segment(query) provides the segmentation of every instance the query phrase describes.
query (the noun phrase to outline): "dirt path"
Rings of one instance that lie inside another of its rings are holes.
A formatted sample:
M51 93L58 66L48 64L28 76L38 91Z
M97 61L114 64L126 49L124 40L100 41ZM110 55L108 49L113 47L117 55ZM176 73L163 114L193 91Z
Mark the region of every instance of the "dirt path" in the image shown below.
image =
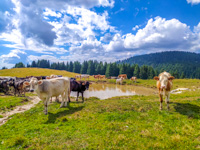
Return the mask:
M17 113L21 113L26 111L30 109L34 106L39 103L40 99L36 96L31 96L33 97L29 97L30 103L27 104L22 106L17 106L14 110L1 114L0 115L4 116L2 117L4 118L0 118L0 126L4 124L10 119L12 119L8 117L10 116Z

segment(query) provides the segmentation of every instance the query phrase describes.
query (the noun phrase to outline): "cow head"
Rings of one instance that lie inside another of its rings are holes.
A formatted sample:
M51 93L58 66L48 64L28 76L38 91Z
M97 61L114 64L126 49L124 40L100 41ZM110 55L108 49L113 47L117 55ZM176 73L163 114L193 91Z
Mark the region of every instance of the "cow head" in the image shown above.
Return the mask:
M38 85L40 85L44 82L41 80L36 79L38 78L33 78L29 81L31 82L26 82L28 81L24 82L25 87L26 86L30 86L30 92L33 92L38 89Z
M90 84L87 80L86 82L82 82L81 84L83 88L83 90L88 90L89 88L89 84Z
M155 79L153 80L156 80L160 82L160 89L162 90L167 88L168 82L173 80L174 78L175 77L171 76L170 77L166 75L162 75L158 77L157 76L153 78Z

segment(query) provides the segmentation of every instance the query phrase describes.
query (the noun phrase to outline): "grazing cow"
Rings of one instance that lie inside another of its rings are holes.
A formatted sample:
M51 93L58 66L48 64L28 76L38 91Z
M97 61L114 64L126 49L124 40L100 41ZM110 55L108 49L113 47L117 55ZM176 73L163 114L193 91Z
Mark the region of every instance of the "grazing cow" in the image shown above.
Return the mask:
M7 80L0 80L0 89L3 89L1 90L5 93L3 94L8 94L9 89L8 82Z
M157 88L159 92L160 104L160 109L162 110L163 95L165 98L166 96L166 100L165 102L167 103L167 107L169 110L169 102L170 92L172 88L172 81L174 78L175 77L171 76L171 74L167 72L162 72L164 73L158 74L160 75L153 78L156 80L157 80Z
M89 89L89 84L90 84L87 80L86 82L80 81L70 80L70 92L73 91L77 92L77 96L76 101L78 101L79 93L83 94L82 95L82 100L84 103L84 96L83 95L84 91ZM70 94L68 97L70 103Z
M122 84L124 79L121 77L122 78L116 79L116 85L118 83Z
M131 77L130 81L131 80L134 81L136 84L137 80L137 77Z
M87 74L81 74L80 77L80 79L85 78L83 79L88 79L89 81L89 75Z
M99 78L101 79L105 79L107 77L104 75L100 75Z
M45 115L47 115L48 111L47 109L50 97L57 96L61 95L62 99L62 103L61 103L60 107L67 106L67 99L70 89L70 82L69 78L65 77L61 77L63 78L55 78L47 80L37 80L36 78L32 78L30 82L26 82L23 84L28 85L30 85L30 90L31 92L35 91L40 99L43 101L45 109L44 110Z
M28 79L24 80L19 79L15 81L10 81L9 84L10 88L12 86L14 89L14 96L15 94L15 97L18 92L18 96L22 96L23 91L24 93L24 97L25 95L26 89L26 85L24 85L25 80L26 81L30 81Z
M121 74L117 76L119 77L117 78L121 78L122 76L123 79L127 79L127 75L125 74Z
M100 76L101 75L93 75L94 78L99 80Z
M111 76L110 79L117 79L119 78L115 76Z

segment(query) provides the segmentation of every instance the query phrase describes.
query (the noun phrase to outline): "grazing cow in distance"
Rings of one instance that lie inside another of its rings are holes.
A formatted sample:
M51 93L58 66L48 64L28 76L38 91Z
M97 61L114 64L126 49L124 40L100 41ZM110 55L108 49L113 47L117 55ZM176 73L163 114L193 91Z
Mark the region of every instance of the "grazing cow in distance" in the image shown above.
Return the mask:
M83 94L82 95L82 100L84 103L84 95L83 97L84 91L89 89L89 84L91 84L87 81L83 82L84 81L80 81L70 80L70 92L72 91L77 92L77 96L76 101L78 101L79 93ZM69 103L70 101L70 95L69 93L68 100L69 98Z
M67 106L67 101L68 95L70 91L70 79L66 77L61 77L63 78L55 78L47 80L37 80L36 78L32 78L30 82L24 82L25 85L30 85L30 91L33 92L35 91L40 99L43 101L45 109L44 110L45 115L47 115L48 111L47 109L50 97L59 96L60 94L62 98L62 102L60 106L60 107Z
M166 101L165 102L167 103L167 107L169 110L169 102L170 92L172 88L173 83L172 82L173 78L174 79L173 75L172 77L171 74L167 72L162 72L164 73L160 73L158 77L156 76L155 75L154 79L157 80L157 88L159 92L160 106L161 111L162 109L163 96L166 97Z
M83 79L88 79L89 80L90 75L86 74L81 74L80 77L80 79L85 78Z
M122 76L123 79L127 79L127 75L125 74L121 74L117 76L119 77L117 78L121 78Z
M100 76L101 75L93 75L94 78L99 80Z
M119 83L122 85L124 79L121 77L122 78L116 79L116 84Z
M76 80L77 79L81 77L81 75L75 75Z
M100 75L99 78L101 79L105 79L107 77L104 75Z
M117 79L119 78L115 76L111 76L110 79Z
M134 81L136 84L137 80L137 77L131 77L130 81L131 80Z

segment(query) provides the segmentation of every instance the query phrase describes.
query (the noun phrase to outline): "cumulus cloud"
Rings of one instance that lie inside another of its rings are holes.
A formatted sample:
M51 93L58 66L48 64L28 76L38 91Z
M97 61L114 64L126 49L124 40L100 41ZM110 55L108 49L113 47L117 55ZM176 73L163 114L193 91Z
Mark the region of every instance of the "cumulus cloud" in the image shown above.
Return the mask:
M200 3L200 0L187 0L187 3L190 3L195 5Z
M195 36L193 33L190 29L190 27L176 19L166 20L165 18L157 17L154 19L150 19L147 24L143 29L139 29L137 33L135 35L130 33L125 35L124 46L129 49L152 49L157 48L166 49L179 50L177 49L183 50L191 47L192 45L191 41L195 40Z
M25 60L26 60L27 56L27 53L23 51L17 49L13 49L15 50L11 50L8 54L1 55L0 58L0 68L4 67L5 66L9 68L13 66L20 61Z

